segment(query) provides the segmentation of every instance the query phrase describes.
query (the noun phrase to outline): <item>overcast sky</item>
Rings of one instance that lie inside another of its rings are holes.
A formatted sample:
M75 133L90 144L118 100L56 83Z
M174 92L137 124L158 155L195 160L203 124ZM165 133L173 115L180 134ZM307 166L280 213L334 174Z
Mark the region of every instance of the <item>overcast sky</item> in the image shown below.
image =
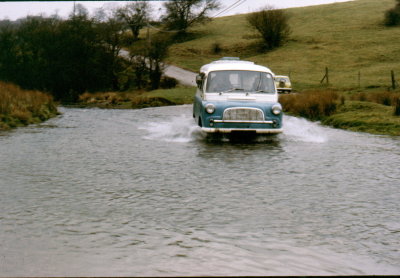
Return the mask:
M56 14L62 17L67 17L73 9L74 1L44 1L14 2L0 2L0 19L8 19L13 20L31 15L39 15L50 16ZM267 5L273 6L277 8L283 8L304 6L324 4L338 2L344 2L349 0L220 0L222 7L219 11L215 11L212 15L223 16L241 13L247 13L255 11ZM119 6L125 5L128 1L75 1L75 3L81 4L87 8L91 14L98 8L116 5ZM162 6L163 1L150 1L156 10Z

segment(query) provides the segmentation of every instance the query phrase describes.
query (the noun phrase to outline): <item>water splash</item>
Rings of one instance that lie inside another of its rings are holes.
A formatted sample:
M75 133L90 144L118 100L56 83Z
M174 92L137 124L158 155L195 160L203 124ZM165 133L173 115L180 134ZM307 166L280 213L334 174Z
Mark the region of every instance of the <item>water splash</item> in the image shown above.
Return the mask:
M283 133L286 139L305 142L324 143L328 141L327 130L323 127L315 123L302 118L293 117L289 116L284 116L283 122L284 124L284 131Z
M159 140L169 142L174 142L183 143L190 142L203 137L200 128L194 123L193 119L185 115L181 115L170 118L171 119L167 121L157 122L149 122L147 126L140 128L147 131L149 133L143 138L151 140Z
M193 119L185 114L181 114L180 116L172 116L169 120L156 122L148 122L146 126L139 128L145 130L149 133L143 138L151 140L158 140L168 142L172 142L185 143L206 138L206 136L196 124ZM284 133L278 138L281 138L292 141L310 142L317 143L323 143L328 141L327 129L315 123L302 118L298 118L289 116L284 116ZM257 142L264 142L266 137L261 137L254 141Z

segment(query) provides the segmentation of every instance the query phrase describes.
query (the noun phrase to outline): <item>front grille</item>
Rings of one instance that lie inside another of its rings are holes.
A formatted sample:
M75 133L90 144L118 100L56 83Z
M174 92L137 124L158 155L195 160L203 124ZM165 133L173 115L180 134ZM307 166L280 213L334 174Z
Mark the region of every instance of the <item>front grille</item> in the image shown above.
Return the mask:
M263 121L264 119L264 115L262 111L262 110L255 108L229 108L224 111L223 118L224 121Z

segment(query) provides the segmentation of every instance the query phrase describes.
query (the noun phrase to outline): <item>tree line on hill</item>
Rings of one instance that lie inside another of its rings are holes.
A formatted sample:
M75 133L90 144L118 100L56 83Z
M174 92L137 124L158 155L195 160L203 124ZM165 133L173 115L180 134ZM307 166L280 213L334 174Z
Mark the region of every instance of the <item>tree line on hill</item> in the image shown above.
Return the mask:
M17 84L24 89L39 90L52 94L56 100L64 102L74 102L83 92L121 91L129 89L152 89L174 87L177 81L163 76L163 62L167 55L169 46L173 43L187 38L188 31L193 25L210 20L209 12L220 8L219 0L176 0L164 2L165 12L157 22L151 18L153 8L147 1L131 2L120 8L98 10L94 16L90 16L83 5L77 4L67 19L62 19L57 16L46 17L40 16L32 16L14 21L4 20L0 21L0 80ZM271 7L267 7L262 10L250 14L246 17L250 27L259 32L261 51L267 51L280 46L286 41L290 33L287 14L282 10L276 10ZM385 26L400 25L400 0L396 0L396 6L385 13ZM120 56L122 47L129 49L129 55ZM140 33L147 26L147 32Z
M209 12L218 9L220 5L219 0L177 0L164 2L165 12L157 22L150 17L154 7L147 1L131 2L122 7L98 10L92 17L83 5L77 4L67 19L62 19L57 16L46 17L40 16L32 16L14 21L0 20L0 80L17 84L25 89L40 90L52 94L56 100L64 102L75 102L81 94L86 92L121 91L132 89L150 90L160 88L169 88L176 85L176 80L163 76L163 62L167 56L169 46L175 42L187 39L188 30L194 25L210 20ZM289 37L291 30L288 22L289 18L284 10L277 10L269 5L262 10L249 14L246 19L250 27L259 33L261 51L267 51L281 46ZM129 54L121 55L122 48L129 49ZM398 4L393 10L398 11L400 0L396 0ZM145 27L148 33L142 32Z
M177 0L163 3L166 11L159 22L152 21L150 16L152 8L149 2L131 2L120 8L98 10L94 16L89 16L88 12L83 5L77 4L67 19L62 19L57 16L46 17L42 16L31 16L15 21L4 20L0 21L0 80L17 84L23 88L39 90L52 94L56 100L64 102L74 102L83 92L114 91L126 90L130 88L149 89L156 89L162 86L170 87L175 85L176 81L162 77L163 62L167 54L168 48L176 38L184 37L188 29L194 24L203 22L207 20L209 11L219 8L219 0ZM139 32L146 26L156 28L158 32L152 30L150 38L149 31L146 38L139 39ZM122 47L128 48L130 53L127 58L120 56Z

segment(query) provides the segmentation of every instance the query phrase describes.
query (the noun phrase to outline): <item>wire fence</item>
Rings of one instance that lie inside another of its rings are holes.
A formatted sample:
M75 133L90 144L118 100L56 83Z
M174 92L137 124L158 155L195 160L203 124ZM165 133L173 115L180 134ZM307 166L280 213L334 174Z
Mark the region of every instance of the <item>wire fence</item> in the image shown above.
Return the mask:
M378 87L386 88L389 90L396 90L396 91L400 89L400 82L398 73L394 70L388 70L386 74L384 75L381 74L376 76L375 83L372 77L371 79L371 74L365 74L363 75L361 69L351 74L352 73L346 74L346 78L343 78L343 73L340 73L341 77L339 77L343 86L343 84L349 85L346 87L355 88L380 88ZM315 84L326 86L333 86L338 83L337 81L338 75L334 74L338 72L337 68L334 72L329 68L325 66L324 72L321 74L322 78L318 79L318 74L314 75ZM291 81L299 81L294 77L298 77L299 72L291 70L289 70L287 75ZM349 78L353 79L353 82L349 82Z
M398 87L399 89L399 84L396 78L394 70L391 70L390 73L390 86L387 88L394 90L396 90ZM323 84L330 85L329 76L329 69L327 66L325 69L325 73L323 77L320 82L320 84ZM358 88L361 88L361 71L358 71L357 78L357 82Z

